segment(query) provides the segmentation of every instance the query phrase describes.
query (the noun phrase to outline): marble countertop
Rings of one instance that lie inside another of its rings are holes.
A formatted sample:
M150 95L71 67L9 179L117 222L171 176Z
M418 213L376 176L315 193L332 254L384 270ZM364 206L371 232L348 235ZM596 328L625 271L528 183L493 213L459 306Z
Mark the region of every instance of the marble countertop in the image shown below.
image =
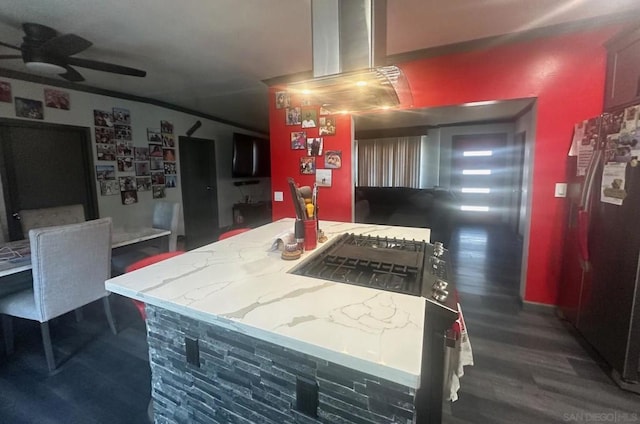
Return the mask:
M106 281L107 290L207 322L414 388L419 388L424 312L425 304L422 298L296 275L287 272L326 246L320 243L317 249L307 252L297 261L282 261L279 251L269 251L277 235L293 229L294 219L285 218L231 238L210 244L165 261ZM429 240L430 229L321 221L320 227L330 239L346 232L403 238Z

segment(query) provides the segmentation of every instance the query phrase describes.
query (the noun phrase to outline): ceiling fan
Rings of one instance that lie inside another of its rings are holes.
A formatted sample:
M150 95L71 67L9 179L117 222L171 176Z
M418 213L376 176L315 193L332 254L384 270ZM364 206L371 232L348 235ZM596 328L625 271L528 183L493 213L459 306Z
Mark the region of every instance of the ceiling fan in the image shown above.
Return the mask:
M76 82L84 81L84 77L76 70L72 66L125 75L140 77L147 76L145 71L109 63L73 57L72 56L89 48L94 43L74 34L60 34L52 28L37 23L24 23L22 26L25 33L22 44L18 47L0 41L0 45L20 51L21 55L0 55L0 59L22 59L28 69L38 72L53 74L58 74L63 78L69 81Z

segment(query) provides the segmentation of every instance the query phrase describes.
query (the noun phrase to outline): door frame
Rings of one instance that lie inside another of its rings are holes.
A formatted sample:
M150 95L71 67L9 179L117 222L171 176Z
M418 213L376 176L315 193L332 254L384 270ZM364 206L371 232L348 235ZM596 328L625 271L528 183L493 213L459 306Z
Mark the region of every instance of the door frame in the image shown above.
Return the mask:
M178 143L179 159L182 177L181 186L181 190L183 210L185 241L185 246L186 250L191 249L189 237L190 230L188 221L187 210L190 206L188 204L189 200L189 196L185 196L185 187L187 186L185 176L184 166L187 164L182 162L187 155L183 154L189 142L193 140L195 141L211 143L212 146L213 156L212 160L215 167L213 174L215 185L213 189L215 192L215 223L214 221L215 228L211 231L216 240L220 229L220 217L219 198L217 171L217 162L216 141L212 139L184 136L178 136Z
M99 211L96 184L94 155L90 128L78 126L45 122L39 122L7 118L0 118L0 179L8 233L10 240L16 236L15 227L11 224L14 211L10 207L17 202L17 196L11 188L16 186L15 175L16 164L11 161L12 155L11 148L2 141L8 137L7 133L9 128L25 128L43 130L63 130L76 132L81 140L80 144L83 160L82 164L84 169L85 182L87 189L87 202L85 206L87 220L99 218Z

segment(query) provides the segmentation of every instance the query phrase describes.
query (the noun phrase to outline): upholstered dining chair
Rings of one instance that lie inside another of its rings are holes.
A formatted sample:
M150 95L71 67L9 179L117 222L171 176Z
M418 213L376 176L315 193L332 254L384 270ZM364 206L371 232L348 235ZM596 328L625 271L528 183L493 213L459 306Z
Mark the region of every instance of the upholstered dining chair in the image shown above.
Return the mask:
M168 242L168 246L142 246L117 255L112 257L112 275L115 276L125 273L128 266L145 258L153 256L167 251L172 252L177 250L177 234L179 218L180 206L179 202L161 201L157 201L154 206L152 222L152 227L171 231Z
M9 356L13 351L12 316L41 322L42 337L49 372L56 368L49 328L49 321L66 313L75 310L96 300L102 299L109 326L115 335L116 329L104 283L110 276L111 238L111 218L105 218L76 224L33 229L29 231L32 266L33 288L25 290L0 298L0 315L2 313L6 352Z

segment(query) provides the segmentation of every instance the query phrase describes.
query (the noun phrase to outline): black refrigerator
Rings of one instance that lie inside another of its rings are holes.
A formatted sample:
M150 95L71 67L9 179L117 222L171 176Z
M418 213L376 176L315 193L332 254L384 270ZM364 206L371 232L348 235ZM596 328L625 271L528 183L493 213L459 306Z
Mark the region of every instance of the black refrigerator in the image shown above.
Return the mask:
M570 321L611 367L612 375L621 387L640 393L640 220L640 130L637 126L640 107L633 106L617 112L604 114L590 121L597 129L592 154L584 175L574 179L576 190L570 200L568 229L563 261L563 279L560 291L560 307Z

